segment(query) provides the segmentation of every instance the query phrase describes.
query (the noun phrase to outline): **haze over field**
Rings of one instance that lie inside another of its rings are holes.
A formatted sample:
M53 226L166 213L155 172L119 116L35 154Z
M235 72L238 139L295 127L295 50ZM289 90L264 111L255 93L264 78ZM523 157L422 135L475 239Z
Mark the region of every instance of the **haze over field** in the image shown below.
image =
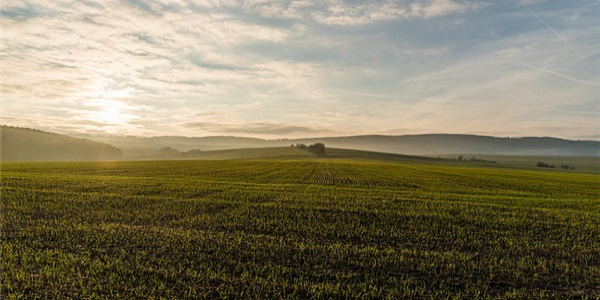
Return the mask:
M421 156L448 157L456 158L458 154L468 154L472 157L484 155L524 155L541 157L545 156L578 158L588 161L585 165L599 172L600 141L576 141L551 138L499 138L486 136L437 134L393 136L372 135L339 137L269 140L253 138L227 137L203 137L197 138L170 136L145 138L137 137L96 137L94 141L31 129L0 126L0 161L68 161L138 159L146 160L183 159L215 159L304 158L316 156L334 158L341 157L334 152L341 149L351 149L352 155L343 157L404 160L406 155L417 155L426 160L430 159ZM310 145L323 144L323 149L339 148L333 151L310 151ZM300 145L309 146L304 152ZM399 153L403 157L396 157Z
M267 138L294 138L372 134L466 133L499 136L552 136L561 138L599 140L600 50L600 2L596 0L562 1L526 0L497 1L411 0L346 1L338 0L317 1L229 0L218 1L138 0L114 1L26 1L10 0L2 2L2 83L2 124L73 135L196 136L222 135Z

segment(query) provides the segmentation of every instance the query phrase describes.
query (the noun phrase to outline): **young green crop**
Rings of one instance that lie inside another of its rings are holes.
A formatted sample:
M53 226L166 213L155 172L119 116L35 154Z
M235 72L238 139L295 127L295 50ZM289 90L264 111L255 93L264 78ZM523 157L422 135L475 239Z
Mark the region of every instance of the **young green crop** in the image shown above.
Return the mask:
M593 299L600 297L600 192L596 175L377 162L312 159L304 160L253 160L79 163L2 163L2 228L1 295L3 299L392 299L551 299L564 298Z

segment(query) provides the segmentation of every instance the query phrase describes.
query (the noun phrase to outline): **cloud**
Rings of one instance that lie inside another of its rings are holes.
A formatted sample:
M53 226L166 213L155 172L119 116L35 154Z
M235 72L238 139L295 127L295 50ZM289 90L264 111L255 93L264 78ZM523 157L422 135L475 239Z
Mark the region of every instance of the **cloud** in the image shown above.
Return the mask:
M215 134L231 134L244 135L249 134L255 136L284 136L298 134L304 135L307 134L321 133L324 131L319 129L303 126L256 122L254 123L230 124L207 122L193 122L183 124L182 127L195 130L200 130L203 132L209 132Z
M597 4L525 0L532 10L517 1L502 2L442 0L376 0L372 1L312 0L204 0L52 1L14 0L3 3L1 24L3 31L1 56L3 71L0 87L3 98L3 119L21 126L29 125L46 130L98 131L121 134L174 134L197 135L214 133L249 135L267 134L271 137L306 136L327 132L334 134L413 132L467 132L475 128L488 132L512 132L548 128L545 119L567 125L570 119L554 112L562 109L572 112L594 109L589 101L597 101L600 64L600 40L597 33L599 8ZM571 118L576 115L580 126L563 131L566 136L587 136L594 128L594 115L568 113ZM196 115L203 112L219 112L212 115ZM534 114L539 107L544 107L542 114Z
M426 1L416 1L412 2L404 1L383 1L355 4L350 4L340 1L329 1L329 5L324 10L314 11L310 14L318 22L329 25L361 25L368 24L380 21L387 21L412 18L432 18L457 13L461 13L470 10L477 10L486 6L486 3L476 2L458 2L450 0L430 0Z
M454 13L461 13L470 10L478 10L490 5L482 2L460 2L448 0L431 0L433 1L419 2L415 2L410 6L410 10L413 16L428 18L442 16Z
M336 0L318 1L312 0L279 1L271 0L244 0L241 8L246 12L256 14L264 18L301 20L311 19L319 23L327 25L346 25L355 26L371 24L376 22L398 20L413 18L431 18L469 11L475 11L487 6L485 2L461 2L450 0L397 1L388 0L380 1L370 1L365 3Z

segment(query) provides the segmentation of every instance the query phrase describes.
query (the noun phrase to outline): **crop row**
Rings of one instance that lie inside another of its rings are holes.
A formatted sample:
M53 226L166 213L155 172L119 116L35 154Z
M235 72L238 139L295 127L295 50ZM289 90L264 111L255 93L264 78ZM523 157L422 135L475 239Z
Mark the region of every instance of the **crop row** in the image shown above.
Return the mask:
M507 170L325 160L285 161L274 160L238 161L218 161L2 164L2 234L1 291L3 299L109 299L263 299L267 298L300 299L521 299L592 298L600 296L600 190L597 176Z

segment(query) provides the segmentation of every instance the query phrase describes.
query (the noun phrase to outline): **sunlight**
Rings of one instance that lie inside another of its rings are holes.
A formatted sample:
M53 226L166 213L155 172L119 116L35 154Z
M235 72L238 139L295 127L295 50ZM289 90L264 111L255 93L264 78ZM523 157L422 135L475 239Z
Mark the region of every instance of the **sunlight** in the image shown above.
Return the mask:
M88 113L88 118L93 121L106 124L116 125L120 125L125 124L137 117L135 115L127 112L128 108L128 105L122 102L113 100L99 99L88 102L87 106L98 108L98 110L93 110Z

